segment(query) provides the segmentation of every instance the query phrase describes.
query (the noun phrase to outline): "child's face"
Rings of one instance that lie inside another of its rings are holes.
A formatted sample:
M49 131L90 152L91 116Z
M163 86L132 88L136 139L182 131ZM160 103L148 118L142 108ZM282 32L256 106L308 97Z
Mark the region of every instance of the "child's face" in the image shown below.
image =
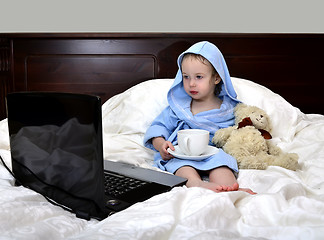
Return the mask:
M203 63L201 60L191 56L189 56L184 58L181 65L183 77L183 82L184 88L188 95L192 97L195 100L206 100L215 97L214 91L215 87L221 80L218 74L213 74L213 66L205 59Z

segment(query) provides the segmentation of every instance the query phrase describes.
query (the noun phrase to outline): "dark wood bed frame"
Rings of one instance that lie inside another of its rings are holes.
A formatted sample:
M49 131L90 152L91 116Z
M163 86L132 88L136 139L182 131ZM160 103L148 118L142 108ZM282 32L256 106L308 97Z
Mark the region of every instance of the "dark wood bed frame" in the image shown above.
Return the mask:
M324 114L324 73L324 34L277 34L191 33L12 33L8 34L0 33L0 119L6 118L5 103L5 97L9 92L20 91L57 91L85 93L99 95L104 101L136 84L149 79L160 78L173 78L177 70L176 60L179 54L194 43L203 40L207 40L216 44L223 53L230 71L231 76L245 78L263 85L282 96L292 104L306 113L315 113Z

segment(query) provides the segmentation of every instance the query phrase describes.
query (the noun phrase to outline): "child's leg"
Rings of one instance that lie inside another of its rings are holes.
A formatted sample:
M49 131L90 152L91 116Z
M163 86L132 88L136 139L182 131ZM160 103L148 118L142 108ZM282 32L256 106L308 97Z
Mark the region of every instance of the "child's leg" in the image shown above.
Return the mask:
M184 166L180 168L175 172L175 175L188 179L186 186L189 187L201 187L206 188L212 190L216 192L224 191L219 185L212 182L206 182L201 179L201 177L197 171L197 170L192 167L188 166Z
M192 167L188 166L184 166L180 168L175 172L175 175L188 179L186 186L188 187L192 187L197 186L198 183L202 180L200 176L197 171Z
M247 192L251 194L256 194L251 189L243 188L239 188L239 185L234 174L231 169L228 169L230 168L223 166L225 167L221 167L211 170L209 176L210 182L212 182L218 185L217 190L218 192L227 191L236 191L238 190Z
M217 190L220 191L237 191L239 188L239 186L233 172L227 167L219 167L210 171L209 178L210 182L212 182L218 185Z

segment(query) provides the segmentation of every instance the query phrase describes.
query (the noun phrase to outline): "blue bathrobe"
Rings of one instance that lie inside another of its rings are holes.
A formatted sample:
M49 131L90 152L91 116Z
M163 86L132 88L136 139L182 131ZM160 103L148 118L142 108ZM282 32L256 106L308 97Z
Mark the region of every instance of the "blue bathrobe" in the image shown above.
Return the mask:
M195 44L179 56L177 61L179 69L175 78L175 80L168 93L167 98L169 105L162 112L152 123L148 129L144 137L144 145L149 148L155 150L152 144L152 138L160 136L169 141L175 146L177 143L177 132L182 129L204 129L210 132L210 145L213 145L211 141L216 131L221 128L225 128L234 125L234 117L233 110L238 102L236 93L233 87L225 60L222 54L216 46L206 41ZM213 65L223 82L222 89L218 97L223 101L220 109L215 109L203 112L193 115L190 108L192 99L184 90L182 79L181 65L182 59L185 53L192 53L199 54L206 58ZM174 158L166 161L162 159L158 151L154 157L154 163L161 169L173 173L182 166L191 166L199 170L210 170L222 166L227 166L235 172L239 172L236 159L221 150L218 153L201 161L187 160Z

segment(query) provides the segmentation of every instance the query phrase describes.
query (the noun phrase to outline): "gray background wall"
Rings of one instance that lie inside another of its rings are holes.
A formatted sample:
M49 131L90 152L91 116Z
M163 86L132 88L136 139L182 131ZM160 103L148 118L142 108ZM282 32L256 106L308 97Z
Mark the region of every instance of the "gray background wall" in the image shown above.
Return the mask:
M256 32L271 33L324 33L324 22L323 5L320 0L267 0L194 0L117 0L111 1L101 0L0 0L0 32L231 32L252 33Z

